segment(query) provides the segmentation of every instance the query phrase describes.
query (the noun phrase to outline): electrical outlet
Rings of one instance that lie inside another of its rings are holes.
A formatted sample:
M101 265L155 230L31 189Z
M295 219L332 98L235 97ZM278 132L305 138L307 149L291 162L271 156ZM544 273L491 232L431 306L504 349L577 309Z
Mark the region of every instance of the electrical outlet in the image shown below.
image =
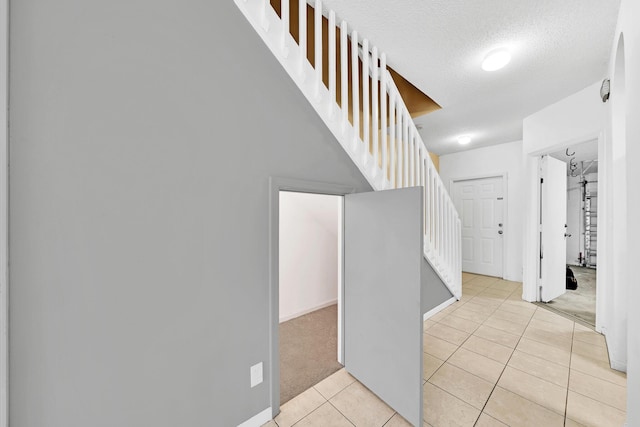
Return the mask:
M251 384L251 388L252 388L263 382L263 363L261 362L257 364L252 366L251 366L250 370Z

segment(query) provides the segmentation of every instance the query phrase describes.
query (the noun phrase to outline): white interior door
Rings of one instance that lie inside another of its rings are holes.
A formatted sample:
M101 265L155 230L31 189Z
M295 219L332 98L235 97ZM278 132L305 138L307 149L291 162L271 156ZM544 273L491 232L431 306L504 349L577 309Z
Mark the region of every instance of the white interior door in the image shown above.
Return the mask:
M500 176L487 178L459 181L454 182L452 190L454 203L461 218L462 226L462 269L466 272L499 277L503 277L503 241L505 230L503 207L504 179Z
M567 190L566 163L548 156L543 156L540 161L541 180L540 187L541 214L540 223L541 227L539 284L541 288L541 301L548 302L565 293L566 289L566 242Z
M347 371L415 426L422 426L422 365L423 351L422 342L421 281L423 252L422 211L422 187L345 195L344 201L344 336L345 366Z

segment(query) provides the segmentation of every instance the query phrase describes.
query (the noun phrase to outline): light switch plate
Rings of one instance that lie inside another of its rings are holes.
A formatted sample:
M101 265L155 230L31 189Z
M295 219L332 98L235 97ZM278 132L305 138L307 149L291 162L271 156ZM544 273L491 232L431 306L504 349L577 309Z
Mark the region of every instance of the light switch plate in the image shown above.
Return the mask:
M251 388L252 388L259 384L263 382L263 363L261 362L257 364L252 366L251 366L250 370L251 384Z

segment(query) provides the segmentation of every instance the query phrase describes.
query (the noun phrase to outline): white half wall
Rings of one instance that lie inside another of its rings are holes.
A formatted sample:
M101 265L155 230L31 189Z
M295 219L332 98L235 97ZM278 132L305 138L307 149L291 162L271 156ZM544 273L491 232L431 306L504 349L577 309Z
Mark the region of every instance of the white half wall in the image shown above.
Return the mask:
M522 253L523 249L522 232L523 205L522 188L523 184L522 163L522 141L508 143L440 156L440 175L450 192L452 181L463 179L507 175L506 181L507 209L505 223L504 251L505 255L504 270L504 276L505 280L522 281Z
M282 191L280 195L280 204L279 271L280 275L279 292L279 320L283 322L337 302L338 293L338 230L341 214L341 197L335 196L289 192Z

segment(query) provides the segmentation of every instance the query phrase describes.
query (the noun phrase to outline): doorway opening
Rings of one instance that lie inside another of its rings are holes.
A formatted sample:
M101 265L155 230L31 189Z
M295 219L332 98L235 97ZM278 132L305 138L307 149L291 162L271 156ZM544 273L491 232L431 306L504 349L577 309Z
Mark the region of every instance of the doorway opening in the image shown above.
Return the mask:
M340 288L342 273L342 196L280 191L279 198L279 305L280 405L285 403L342 368L340 353L341 331Z
M593 139L549 154L549 156L566 163L566 218L565 235L566 253L564 287L565 292L545 303L544 307L560 314L585 323L594 328L596 324L596 285L598 244L598 139Z
M461 219L462 268L463 272L503 278L504 258L504 239L506 228L505 200L506 196L506 176L492 176L453 180L451 186L453 201Z

